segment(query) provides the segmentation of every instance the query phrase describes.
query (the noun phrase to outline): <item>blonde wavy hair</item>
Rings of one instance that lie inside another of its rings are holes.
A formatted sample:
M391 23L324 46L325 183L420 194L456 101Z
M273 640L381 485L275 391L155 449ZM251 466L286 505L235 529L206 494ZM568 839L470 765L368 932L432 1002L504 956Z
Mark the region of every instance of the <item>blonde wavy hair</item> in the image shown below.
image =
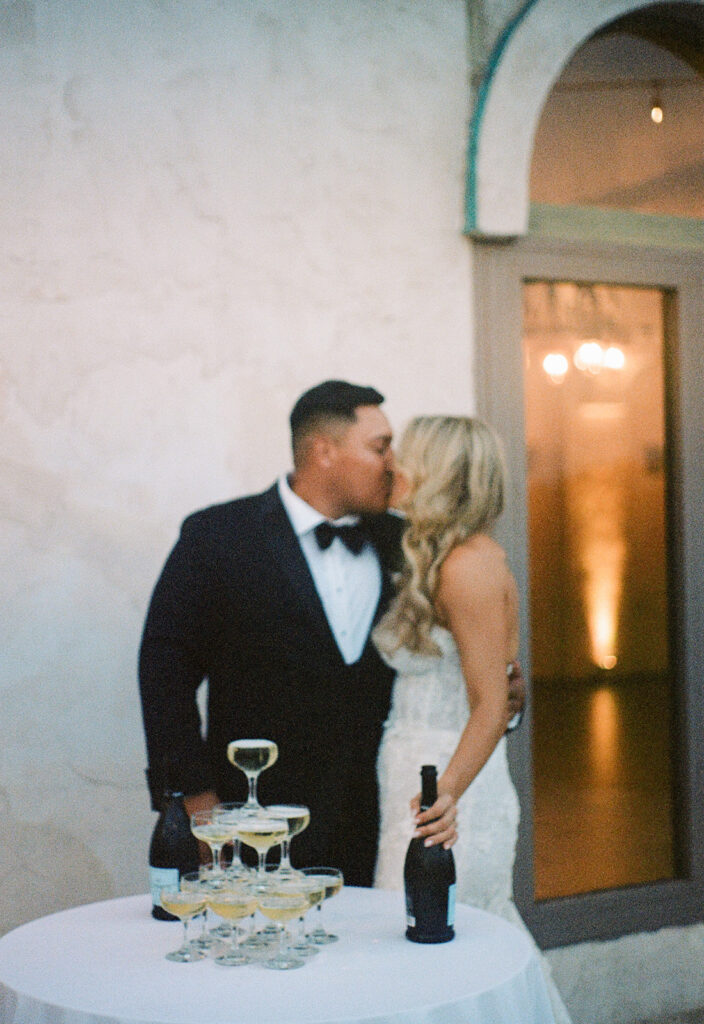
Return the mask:
M396 598L376 630L375 637L381 648L390 653L403 646L417 653L440 654L439 648L431 636L431 629L438 621L434 607L441 566L452 549L474 534L489 531L503 509L505 469L502 445L495 431L481 420L467 417L421 416L413 419L405 430L398 448L397 459L401 472L408 477L409 493L403 504L408 523L403 539L404 567L398 578Z

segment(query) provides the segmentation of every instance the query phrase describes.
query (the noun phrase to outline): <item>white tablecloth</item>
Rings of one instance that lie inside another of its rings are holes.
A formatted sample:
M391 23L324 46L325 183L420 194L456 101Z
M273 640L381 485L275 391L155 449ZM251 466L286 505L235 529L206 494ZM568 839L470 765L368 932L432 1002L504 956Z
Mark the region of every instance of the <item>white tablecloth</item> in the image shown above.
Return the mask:
M496 917L469 907L457 906L455 940L438 946L413 944L404 938L405 919L402 894L349 887L323 907L324 922L340 935L340 941L326 947L301 969L275 972L258 965L224 968L208 960L182 965L164 960L164 953L180 945L182 925L152 920L148 896L136 896L82 906L30 922L0 938L0 1020L5 1024L253 1024L478 1024L552 1024L553 1020L542 972L529 940L519 929Z

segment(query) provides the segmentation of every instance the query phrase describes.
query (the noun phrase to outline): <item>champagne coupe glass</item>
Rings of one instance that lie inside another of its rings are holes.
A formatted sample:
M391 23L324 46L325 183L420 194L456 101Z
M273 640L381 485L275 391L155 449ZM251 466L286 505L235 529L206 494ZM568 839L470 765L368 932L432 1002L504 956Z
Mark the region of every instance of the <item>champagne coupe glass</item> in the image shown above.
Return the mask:
M189 891L207 897L211 887L208 881L204 876L201 867L200 871L184 873L180 879L180 891ZM217 943L217 937L212 931L208 931L207 922L207 905L202 912L202 926L200 935L191 941L191 947L203 951L211 949Z
M214 958L215 962L222 966L240 966L251 962L251 958L242 951L240 937L239 922L254 913L257 907L257 898L252 885L240 881L240 883L227 883L212 889L207 898L209 909L229 923L229 933L230 945L225 951Z
M257 815L243 814L237 826L237 834L240 842L256 850L258 857L258 867L256 879L259 886L267 887L266 854L269 849L279 844L288 837L288 823L284 818L267 815L263 812Z
M194 812L191 816L191 831L196 838L206 843L210 849L213 863L211 877L217 877L224 874L220 861L220 855L223 845L231 840L235 833L235 825L218 819L213 809Z
M302 873L308 878L312 878L322 883L325 888L324 901L340 892L343 886L343 875L339 869L328 867L311 867L304 868ZM310 934L309 939L317 945L327 944L337 941L339 937L327 931L319 922L317 926ZM322 902L317 904L318 913L322 912Z
M229 802L216 805L213 809L213 814L219 821L223 821L233 827L232 843L233 849L232 861L225 871L226 876L230 879L246 879L251 877L252 873L251 869L242 863L240 855L240 842L237 833L237 825L240 819L244 803L240 802Z
M289 936L286 926L287 922L303 914L310 906L306 893L301 890L297 891L292 883L287 892L275 887L259 893L258 900L258 905L262 914L279 925L279 946L277 954L271 959L264 961L263 966L274 969L291 969L303 966L305 961L302 957L293 955L289 948Z
M296 956L307 957L315 955L320 951L320 947L310 940L305 931L305 917L308 910L320 905L324 901L326 888L325 883L319 878L305 876L304 872L299 872L300 878L289 881L284 881L284 886L300 886L307 897L308 907L298 918L298 934L294 942L289 944L289 948Z
M180 918L183 923L183 940L180 948L166 954L166 960L185 963L203 959L205 955L201 950L195 948L189 943L188 934L188 923L190 919L203 911L206 905L206 894L185 890L174 891L166 888L161 890L160 897L162 906L170 913Z
M278 804L265 807L266 813L286 819L288 826L288 837L282 841L281 858L278 873L280 877L290 878L294 877L299 873L291 866L289 849L291 840L308 826L310 819L310 809L304 805L288 804Z
M243 771L247 778L249 789L248 799L244 806L244 811L261 811L261 806L257 797L257 783L260 772L276 763L278 756L278 748L276 743L270 740L262 739L238 739L229 743L227 749L227 756L231 764Z

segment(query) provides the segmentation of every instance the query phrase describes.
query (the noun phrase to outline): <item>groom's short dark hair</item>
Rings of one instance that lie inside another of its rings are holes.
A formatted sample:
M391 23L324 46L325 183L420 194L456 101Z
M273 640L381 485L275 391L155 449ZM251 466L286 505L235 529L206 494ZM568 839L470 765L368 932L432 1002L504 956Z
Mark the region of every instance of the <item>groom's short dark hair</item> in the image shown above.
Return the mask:
M356 385L340 380L329 380L318 384L301 395L294 406L290 416L291 433L294 439L303 427L308 428L313 420L333 418L353 422L356 418L355 410L360 406L381 405L385 397L372 387Z
M373 387L357 385L341 380L327 380L313 387L301 395L295 404L290 416L292 442L295 456L303 437L327 422L340 421L351 423L356 419L356 409L362 406L377 406L383 403L385 397Z

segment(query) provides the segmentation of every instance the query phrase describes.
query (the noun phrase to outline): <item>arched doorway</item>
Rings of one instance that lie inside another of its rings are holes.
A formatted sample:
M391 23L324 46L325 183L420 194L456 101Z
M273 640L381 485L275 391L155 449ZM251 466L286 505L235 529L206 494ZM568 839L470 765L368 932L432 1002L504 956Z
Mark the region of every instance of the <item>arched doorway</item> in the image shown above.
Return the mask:
M473 237L489 239L519 237L528 231L530 166L536 129L545 101L565 65L578 47L598 32L610 32L616 20L625 18L628 30L667 45L699 68L704 50L699 37L701 20L690 13L704 7L704 0L657 5L662 13L655 19L647 14L653 2L626 0L586 0L578 5L559 0L528 0L505 28L491 54L478 89L469 134L466 209L466 232Z
M704 231L701 222L632 216L621 211L530 209L528 188L532 140L546 96L577 47L589 37L604 37L625 25L642 39L657 33L659 44L680 53L683 19L694 12L693 26L704 25L702 3L655 5L636 4L587 5L579 14L563 3L526 4L504 37L502 54L511 56L507 66L500 57L488 74L492 84L485 87L483 114L475 119L474 170L468 191L468 228L478 243L474 247L479 399L480 411L502 426L509 444L514 491L512 507L502 533L526 599L524 621L529 620L530 567L528 563L526 425L522 395L525 378L521 320L526 281L536 281L649 289L661 297L667 368L664 403L670 456L671 576L669 582L674 652L672 668L677 697L673 711L676 757L678 848L668 875L643 884L622 884L558 899L536 899L532 810L531 727L514 741L514 763L525 813L515 890L522 912L544 946L699 920L704 912L704 823L697 799L700 786L704 716L695 665L702 656L702 606L699 580L704 576L704 545L696 525L703 469L697 441L704 426L704 399L698 326L704 311L699 281L704 270ZM534 111L529 143L525 132L511 129L530 91L541 106ZM500 94L515 106L500 133L491 118L501 113L495 102ZM530 53L539 55L528 89L516 88ZM482 160L487 173L491 144L497 164L491 189L483 189ZM575 16L584 31L581 39L575 29ZM516 147L526 143L522 158L516 157ZM530 664L531 650L528 644L523 655ZM697 37L694 31L683 33L687 41Z

